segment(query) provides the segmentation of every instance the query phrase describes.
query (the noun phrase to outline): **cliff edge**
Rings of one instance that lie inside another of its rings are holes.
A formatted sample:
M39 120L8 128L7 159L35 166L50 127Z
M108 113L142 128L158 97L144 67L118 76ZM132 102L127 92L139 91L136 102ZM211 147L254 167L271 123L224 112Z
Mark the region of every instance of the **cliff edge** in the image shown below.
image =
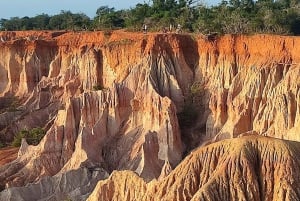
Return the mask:
M94 189L97 179L105 179L112 171L131 170L141 177L141 192L148 191L147 182L159 178L159 183L178 170L178 165L184 157L192 157L191 151L198 147L205 149L206 145L217 142L233 148L239 143L240 138L226 141L222 140L250 135L264 142L265 149L258 149L256 145L251 147L251 152L261 155L265 152L276 153L277 146L265 142L274 138L296 141L300 141L299 128L299 53L300 38L294 37L264 35L244 36L240 35L227 35L208 40L197 35L151 33L145 34L120 31L108 32L1 32L0 55L0 140L4 142L10 142L16 133L23 129L42 128L47 132L40 143L35 146L22 142L17 159L0 167L0 187L9 189L39 182L45 183L58 182L63 177L67 182L77 171L86 178L96 178L92 185L84 183L67 190L72 197L81 200L80 196L71 193L77 188L84 188L87 195ZM222 186L228 198L252 200L252 198L265 200L263 196L275 190L267 185L268 193L253 193L257 190L265 190L261 186L255 187L256 178L244 187L254 189L251 195L238 194L229 189L236 183L229 173L217 181L230 183ZM215 199L211 193L215 190L202 190L213 187L208 185L198 186L194 192L180 200L188 200L194 197ZM261 164L247 157L241 161L249 160L246 164L257 169ZM240 162L233 162L232 169L238 168L242 175L246 174ZM85 172L86 169L106 172L97 177ZM289 175L298 174L294 169L299 166L297 161L291 164L292 171ZM242 154L247 148L246 143L242 143L238 152ZM277 170L273 173L279 177L284 174ZM272 184L282 186L277 179ZM155 184L157 189L169 189ZM200 165L209 168L204 160ZM201 180L212 176L204 174ZM38 199L43 199L47 195L39 195ZM116 177L119 173L113 173L110 178ZM271 138L260 138L256 136L267 136ZM280 144L286 141L274 140ZM235 152L228 152L233 158ZM178 185L178 192L184 187ZM293 144L288 150L298 146ZM284 160L292 160L288 155ZM126 181L127 176L119 176ZM143 198L148 194L140 193ZM208 157L214 157L207 151ZM293 196L299 197L296 191ZM59 190L57 198L61 198ZM48 176L54 178L42 179Z

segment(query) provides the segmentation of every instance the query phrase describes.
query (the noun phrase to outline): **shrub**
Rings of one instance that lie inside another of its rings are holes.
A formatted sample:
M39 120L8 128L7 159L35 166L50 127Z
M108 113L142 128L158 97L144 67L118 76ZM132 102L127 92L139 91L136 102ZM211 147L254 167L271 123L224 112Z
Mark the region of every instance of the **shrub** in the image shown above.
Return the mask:
M44 136L45 135L45 131L41 128L39 127L29 130L23 129L17 133L17 134L14 138L13 143L12 141L12 146L17 147L21 146L22 137L23 138L25 138L28 144L33 145L37 145L41 140Z
M198 117L199 107L199 105L197 105L199 101L199 97L201 97L202 96L204 91L203 86L202 84L198 82L194 82L191 86L187 95L185 101L183 108L181 112L177 114L178 119L180 127L183 128L187 128L192 127L195 123Z
M28 131L24 129L20 131L19 131L15 137L14 138L13 143L12 141L12 146L16 147L20 147L21 145L22 138L26 138L26 136L28 132Z
M93 85L93 90L98 91L99 90L103 90L105 88L103 86L99 85L95 85L94 87Z
M45 132L42 128L38 127L36 128L34 128L29 131L29 137L25 139L28 141L28 144L36 145L41 141L45 134Z
M196 82L195 82L191 85L190 90L190 95L192 96L196 96L200 94L204 90L202 85L200 84L202 83Z
M71 201L73 200L69 197L68 197L63 201Z

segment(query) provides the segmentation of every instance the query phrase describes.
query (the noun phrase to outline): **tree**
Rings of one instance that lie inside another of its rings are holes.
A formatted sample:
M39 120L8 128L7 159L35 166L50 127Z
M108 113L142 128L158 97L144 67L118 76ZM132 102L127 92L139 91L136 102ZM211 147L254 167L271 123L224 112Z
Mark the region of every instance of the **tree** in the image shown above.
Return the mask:
M109 28L111 29L117 27L123 27L124 25L124 19L121 18L121 16L122 12L116 12L114 8L113 7L111 8L107 6L102 6L97 9L96 14L97 15L94 19L94 26L97 28Z
M86 15L82 13L77 13L79 14L72 14L72 18L73 24L71 26L74 28L72 29L82 30L86 29L90 26L91 22L89 17Z
M107 27L111 27L113 23L112 16L113 11L114 13L114 8L110 8L107 6L101 6L101 7L97 9L96 14L97 14L96 19L98 19L98 25L100 26Z
M230 0L229 2L230 6L231 6L235 9L240 7L241 3L240 0Z
M7 24L9 20L7 19L1 18L0 23L1 30L4 31L2 30L7 30Z
M4 19L1 20L1 26L3 30L13 31L14 30L21 30L22 26L22 20L18 17L13 17L8 20Z
M200 3L203 0L151 0L150 3L140 3L128 10L119 10L106 6L100 6L96 11L96 17L91 21L88 16L82 13L73 13L70 11L62 11L58 14L53 16L49 16L45 14L38 15L32 18L28 17L15 17L8 19L0 19L0 26L1 30L14 30L45 29L59 30L64 29L80 30L88 28L111 29L122 28L126 28L138 30L142 27L142 24L147 23L152 29L159 30L171 24L179 24L186 30L194 31L198 30L205 33L215 32L224 33L252 33L261 32L285 34L300 34L300 0L222 0L219 5L208 7Z
M23 30L32 30L33 28L32 19L27 16L26 16L20 19L21 26L20 29Z
M49 28L53 30L59 30L64 28L63 26L62 28L62 23L63 19L61 15L54 15L54 17L53 15L49 21Z
M147 18L151 17L152 13L151 7L147 4L146 3L142 4L139 3L133 8L125 12L125 19L124 17L126 27L132 27L136 29L138 29L140 28Z
M42 14L38 15L32 18L32 21L33 29L40 30L44 30L49 28L49 23L50 19L49 15L45 14Z
M49 27L50 29L59 30L63 29L80 30L84 29L90 26L90 21L89 17L82 13L74 14L70 11L66 11L62 10L60 14L52 16L49 21Z

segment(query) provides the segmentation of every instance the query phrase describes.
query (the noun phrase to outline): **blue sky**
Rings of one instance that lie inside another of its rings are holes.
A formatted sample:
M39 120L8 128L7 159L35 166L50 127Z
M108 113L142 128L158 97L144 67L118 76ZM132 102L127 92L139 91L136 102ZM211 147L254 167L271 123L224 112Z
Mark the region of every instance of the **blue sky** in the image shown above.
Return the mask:
M101 6L107 5L110 7L114 7L117 9L121 9L133 7L138 3L149 2L149 0L90 0L0 0L0 18L8 18L17 16L22 17L27 16L32 17L38 14L46 13L47 14L52 15L60 13L61 10L69 10L75 13L82 12L86 14L91 17L94 17L96 10ZM219 0L204 0L207 4L211 4L219 2Z

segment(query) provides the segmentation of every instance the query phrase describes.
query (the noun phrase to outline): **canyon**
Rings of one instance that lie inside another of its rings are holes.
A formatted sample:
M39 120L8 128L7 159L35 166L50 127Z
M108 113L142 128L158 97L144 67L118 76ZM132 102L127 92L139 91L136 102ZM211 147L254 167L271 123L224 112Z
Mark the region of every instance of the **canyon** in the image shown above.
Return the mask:
M261 35L226 35L208 39L198 34L152 33L135 33L119 30L98 32L46 31L0 32L0 142L9 146L16 134L24 129L42 128L47 133L37 145L30 145L23 138L19 150L15 149L10 152L0 152L0 200L211 200L300 200L300 134L300 97L299 86L300 38L289 36Z

